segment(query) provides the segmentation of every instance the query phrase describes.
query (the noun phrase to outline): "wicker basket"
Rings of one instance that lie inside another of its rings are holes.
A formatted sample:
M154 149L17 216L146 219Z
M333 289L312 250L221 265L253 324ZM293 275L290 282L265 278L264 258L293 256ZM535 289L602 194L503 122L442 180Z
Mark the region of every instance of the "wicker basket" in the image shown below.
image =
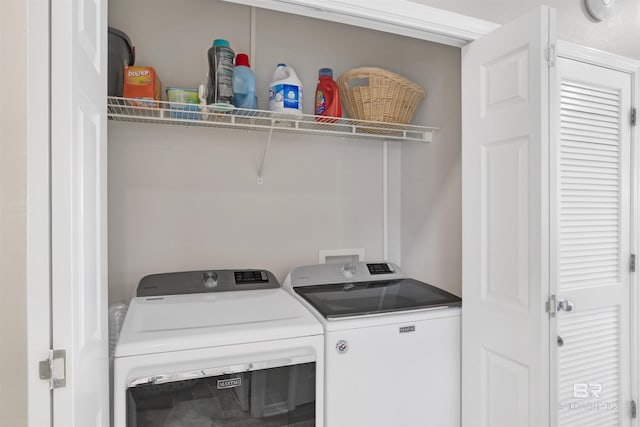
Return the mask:
M426 95L425 90L417 84L395 73L383 69L371 67L353 69L342 74L337 81L340 90L340 94L349 115L354 119L379 121L406 124L410 123L419 103Z

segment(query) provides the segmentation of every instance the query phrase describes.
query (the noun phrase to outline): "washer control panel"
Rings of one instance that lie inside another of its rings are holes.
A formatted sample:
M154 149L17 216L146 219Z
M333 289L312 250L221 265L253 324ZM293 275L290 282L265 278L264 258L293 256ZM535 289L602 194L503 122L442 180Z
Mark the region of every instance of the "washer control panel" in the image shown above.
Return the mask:
M392 280L406 278L406 276L397 265L391 262L383 261L376 262L352 262L341 264L321 264L298 267L291 271L285 286L297 287L327 284L363 282L374 280Z

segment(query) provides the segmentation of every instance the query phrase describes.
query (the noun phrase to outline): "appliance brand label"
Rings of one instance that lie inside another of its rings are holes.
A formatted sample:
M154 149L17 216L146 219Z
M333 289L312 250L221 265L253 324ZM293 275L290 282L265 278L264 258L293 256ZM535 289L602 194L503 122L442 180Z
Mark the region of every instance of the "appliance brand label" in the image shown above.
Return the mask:
M415 330L415 326L411 325L413 326L407 326L401 327L399 328L399 332L402 333L414 332Z
M219 380L217 382L217 389L224 389L233 388L241 386L241 380L240 376L235 378L231 378Z
M349 347L349 345L347 341L345 340L340 340L336 343L336 347L335 347L337 352L342 354L347 352Z

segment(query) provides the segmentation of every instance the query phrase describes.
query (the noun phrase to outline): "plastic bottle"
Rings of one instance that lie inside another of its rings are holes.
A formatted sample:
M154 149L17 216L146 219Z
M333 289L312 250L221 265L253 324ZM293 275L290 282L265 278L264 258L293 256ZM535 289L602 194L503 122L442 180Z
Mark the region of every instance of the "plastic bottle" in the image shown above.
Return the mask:
M221 39L215 39L213 45L208 51L209 75L207 89L207 104L232 104L233 98L233 85L234 59L235 55L227 40Z
M319 71L319 80L316 88L315 101L315 115L319 116L342 117L342 112L339 89L336 82L333 79L333 72L331 68L321 68ZM316 117L316 121L328 121L327 119Z
M303 89L302 83L298 78L293 68L287 66L281 63L276 67L270 87L269 98L269 110L277 112L302 114Z
M237 54L235 63L236 64L233 76L233 95L234 105L239 108L257 109L256 82L256 78L254 72L250 69L249 59L246 54Z

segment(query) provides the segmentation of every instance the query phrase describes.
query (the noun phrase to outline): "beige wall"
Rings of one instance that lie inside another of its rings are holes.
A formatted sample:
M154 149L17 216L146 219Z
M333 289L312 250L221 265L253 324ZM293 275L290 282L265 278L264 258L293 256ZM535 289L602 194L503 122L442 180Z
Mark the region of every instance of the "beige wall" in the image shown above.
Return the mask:
M557 28L558 38L567 41L633 58L640 60L640 0L616 0L614 17L605 22L595 22L587 15L583 0L454 0L411 0L411 1L498 23L503 24L532 9L542 4L555 8L557 12Z
M0 68L0 81L3 85L0 100L0 377L0 427L16 427L26 425L27 411L26 376L26 169L26 2L22 0L1 0L0 5L0 57L2 61Z
M379 260L383 257L382 143L320 136L274 134L262 185L257 184L257 170L267 133L194 128L178 128L109 122L109 265L110 301L128 299L143 274L191 269L256 267L271 269L281 281L294 266L317 263L319 249L365 248L368 260ZM459 49L384 33L258 9L256 56L252 67L256 71L260 106L265 109L269 82L278 61L294 66L305 87L304 110L311 114L318 68L332 66L336 78L343 72L359 66L378 66L395 71L423 85L429 93L413 119L415 123L440 127L433 144L402 143L402 219L408 227L395 228L410 244L403 253L409 273L455 292L460 290L460 110ZM109 5L109 24L128 33L136 45L137 65L154 65L165 86L195 86L204 79L207 70L206 51L214 38L227 37L236 52L248 52L250 39L250 8L211 0L110 0ZM137 19L153 6L155 19Z
M380 258L382 249L380 144L373 143L276 134L267 166L265 185L255 185L257 165L265 138L264 134L195 129L178 129L109 123L109 253L110 301L128 299L142 276L153 272L212 267L262 267L272 269L281 280L292 266L316 262L318 249L365 247L368 259ZM282 61L294 66L305 85L305 112L311 112L318 67L332 66L336 76L355 66L377 65L403 74L426 87L428 94L413 122L440 127L432 144L401 143L400 224L399 228L401 263L409 274L459 294L461 276L460 101L459 49L348 26L257 9L257 52L252 65L257 74L260 108L266 108L266 92L275 64ZM171 1L111 0L109 6L109 23L127 32L136 44L138 64L155 66L166 86L195 86L204 80L207 69L205 51L215 37L228 38L236 52L249 51L250 8L208 0ZM557 9L559 38L638 58L640 1L618 0L614 20L597 24L587 18L581 0L484 0L413 0L425 4L501 23L506 22L544 2ZM153 8L153 20L135 19Z

